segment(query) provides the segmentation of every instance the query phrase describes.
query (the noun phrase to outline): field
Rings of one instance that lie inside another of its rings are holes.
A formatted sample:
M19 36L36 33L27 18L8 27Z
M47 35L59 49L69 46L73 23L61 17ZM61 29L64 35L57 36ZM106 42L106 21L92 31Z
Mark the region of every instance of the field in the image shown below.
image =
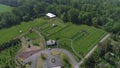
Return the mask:
M97 29L97 28L85 25L77 25L70 23L66 23L66 24L61 21L61 20L57 18L48 20L47 18L43 18L39 19L36 19L32 21L25 23L24 21L22 24L12 27L8 29L4 29L0 30L0 37L1 35L0 44L1 44L14 38L18 37L20 35L25 33L29 31L30 28L34 28L38 30L45 38L47 40L51 39L53 40L57 40L59 45L58 47L66 49L74 53L78 56L81 57L86 56L84 55L90 51L88 50L91 50L103 37L106 33L106 32L100 29ZM34 37L38 37L34 35L37 35L33 33L33 34L27 36ZM20 31L21 30L24 32L20 33ZM54 24L55 26L52 25Z
M41 27L39 30L44 35L47 40L51 39L56 40L58 41L59 45L58 47L68 49L66 50L71 50L71 48L73 52L74 50L74 54L75 53L79 56L83 56L81 57L85 56L85 54L95 46L101 39L105 36L106 32L100 29L94 28L96 27L92 27L85 25L75 25L70 23L68 24L69 23L66 24L62 23L58 20L54 19L56 20L49 22L49 23L42 26ZM51 27L51 26L54 22L57 26L55 27Z
M4 12L8 12L12 10L12 7L6 5L0 4L0 13Z
M34 31L33 30L30 34L29 32L23 36L26 38L30 38L30 40L34 40L39 38L39 35Z
M0 44L4 43L17 37L23 33L24 33L28 32L31 27L39 26L47 22L46 21L45 19L36 19L32 21L25 23L27 22L22 22L20 25L14 26L8 29L7 28L5 29L0 30L0 37L1 35L0 40ZM22 30L22 33L20 33L20 30Z

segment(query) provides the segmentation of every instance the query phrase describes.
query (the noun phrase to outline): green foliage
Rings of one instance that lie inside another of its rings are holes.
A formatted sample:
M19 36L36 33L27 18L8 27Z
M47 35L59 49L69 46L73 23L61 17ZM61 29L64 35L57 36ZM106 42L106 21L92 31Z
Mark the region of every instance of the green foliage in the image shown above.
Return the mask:
M13 18L9 18L9 16L6 12L5 17L4 15L0 15L0 28L8 27L12 26L16 24L18 24L22 21L27 21L32 20L37 17L41 17L45 15L48 11L49 12L56 14L59 18L63 19L63 21L67 22L71 22L75 24L83 24L92 25L98 27L102 27L106 30L110 32L118 33L119 31L119 24L116 24L119 23L120 22L119 17L120 17L119 12L120 14L120 9L119 0L99 0L90 0L92 1L84 0L59 0L49 0L51 1L45 0L23 0L25 1L21 0L9 0L11 1L6 0L7 5L10 1L11 6L13 1L17 7L19 5L21 6L14 8L14 9L10 14L11 17L15 17ZM108 23L113 23L113 25L112 25ZM10 22L10 24L9 25L9 20ZM116 23L114 22L118 22Z
M18 38L17 39L11 40L10 41L0 45L0 51L1 51L8 48L14 46L12 45L16 45L21 42Z
M84 64L84 67L87 68L91 67L94 68L99 68L103 67L108 68L119 68L119 64L118 66L120 58L120 57L118 53L120 49L120 47L118 43L110 39L108 40L107 40L104 42L100 44L99 45L99 46L93 54L87 59L86 60Z
M13 7L8 6L1 4L0 5L0 13L7 12L8 12L12 11Z
M60 55L62 64L64 66L61 68L73 68L70 60L66 55L61 53Z
M16 52L20 49L20 45L19 44L15 44L17 45L14 45L11 47L7 49L3 50L0 52L1 56L0 57L0 67L3 68L15 68L15 64L14 60Z

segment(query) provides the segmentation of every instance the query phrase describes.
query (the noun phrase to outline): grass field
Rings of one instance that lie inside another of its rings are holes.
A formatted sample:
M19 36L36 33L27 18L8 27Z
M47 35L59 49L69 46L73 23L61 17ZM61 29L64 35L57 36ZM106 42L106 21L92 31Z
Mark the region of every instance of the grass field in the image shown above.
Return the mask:
M39 38L39 35L34 31L33 30L30 34L29 32L23 36L26 38L30 38L30 40L34 40Z
M35 20L27 22L28 23L23 22L19 25L15 26L12 27L8 29L8 28L0 30L0 37L1 35L0 40L0 44L4 43L17 37L23 33L20 33L20 30L24 31L22 32L24 33L28 32L31 27L40 26L45 23L48 22L44 19L35 19Z
M52 20L40 27L40 26L37 28L40 32L43 32L41 33L47 37L59 31L67 25L68 24L63 23L60 19L56 18ZM57 26L54 27L51 25L55 24ZM39 28L40 29L38 29L38 28Z
M4 12L8 12L12 10L13 7L8 6L6 5L0 4L0 13Z
M92 46L95 46L103 37L106 33L106 32L100 29L97 29L97 28L85 25L77 25L70 23L66 23L68 24L63 23L60 19L57 18L49 20L45 18L40 18L42 19L36 19L32 21L30 21L26 23L24 22L19 25L12 27L8 29L4 29L0 30L0 37L1 35L0 44L1 44L21 35L20 30L24 31L23 32L23 34L29 31L30 28L34 28L38 30L38 31L44 35L47 40L51 39L59 41L60 45L59 47L60 47L64 48L68 50L72 50L78 55L85 56L86 53L94 47ZM32 34L33 36L30 35L30 37L36 37L38 36L34 36L37 34ZM55 24L56 26L57 27L53 27L52 24Z
M49 37L47 37L47 39L51 39L60 40L59 43L62 44L61 47L64 47L64 45L67 47L71 47L71 44L70 44L72 41L72 46L75 51L76 53L77 51L77 54L84 56L88 51L92 49L92 47L100 41L101 38L102 40L103 36L107 33L99 29L96 29L96 28L84 25L76 25L72 24L70 25L66 28L54 34ZM85 31L89 34L86 35L82 35L80 31L82 31L83 29ZM74 35L74 39L73 37ZM79 33L81 34L78 34ZM78 36L75 36L76 35Z

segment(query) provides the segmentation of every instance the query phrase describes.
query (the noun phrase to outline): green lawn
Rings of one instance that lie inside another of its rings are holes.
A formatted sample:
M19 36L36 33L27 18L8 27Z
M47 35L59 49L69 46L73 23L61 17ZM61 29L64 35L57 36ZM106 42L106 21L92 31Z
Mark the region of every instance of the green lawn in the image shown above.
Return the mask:
M28 23L23 22L19 25L15 26L12 27L8 29L8 28L0 30L0 37L1 35L0 40L0 44L4 43L17 37L23 33L20 33L20 30L24 31L22 32L24 33L28 32L31 27L35 27L40 26L46 22L46 20L44 19L35 19L35 20L27 22Z
M77 54L82 55L82 56L85 56L85 55L88 51L92 49L94 45L96 45L100 41L100 39L102 39L104 35L106 34L106 32L102 30L92 27L86 25L74 25L74 24L69 25L68 27L59 32L58 32L50 36L50 37L47 37L47 39L58 39L61 46L60 47L63 47L68 49L69 48L70 50L71 44L70 44L71 42L70 39L73 40L72 44L73 44L72 46L76 53L77 52ZM87 35L84 35L83 36L81 34L78 34L78 32L81 33L80 31L81 31L83 30L86 31L88 34ZM74 35L76 39L74 39L74 40L72 39ZM75 35L78 35L78 36L75 36ZM76 37L78 37L77 39ZM71 37L72 37L72 38Z
M68 24L63 23L60 19L56 18L50 21L48 20L50 22L48 22L42 26L39 28L41 29L37 29L41 32L43 32L41 33L47 37L59 31L67 25ZM54 24L57 26L55 27L51 26Z
M60 46L58 47L61 47L71 51L72 53L72 49L74 49L74 52L78 53L76 54L78 55L85 56L86 53L94 47L92 46L95 46L103 37L106 33L106 32L100 29L94 28L96 27L92 27L85 25L77 25L69 23L66 24L61 21L61 20L57 18L50 20L44 18L39 19L39 18L32 21L30 21L26 23L24 22L19 25L12 27L8 29L4 29L0 30L0 37L1 35L0 44L1 44L10 40L17 37L21 34L23 33L20 33L20 30L24 31L22 32L24 33L28 32L30 28L35 28L41 32L45 37L47 40L52 39L59 40ZM35 38L39 36L35 36L36 34L37 33L33 33L27 36L30 36L31 38L35 37ZM56 27L52 27L52 24L56 24L57 25ZM71 39L72 41L73 46L72 44L72 46L73 48L71 48ZM86 34L85 36L83 32L86 32Z
M29 38L30 40L34 40L39 38L39 35L34 31L31 33L27 32L29 33L25 34L25 38Z
M0 13L4 12L8 12L12 10L13 7L8 6L6 5L0 4Z

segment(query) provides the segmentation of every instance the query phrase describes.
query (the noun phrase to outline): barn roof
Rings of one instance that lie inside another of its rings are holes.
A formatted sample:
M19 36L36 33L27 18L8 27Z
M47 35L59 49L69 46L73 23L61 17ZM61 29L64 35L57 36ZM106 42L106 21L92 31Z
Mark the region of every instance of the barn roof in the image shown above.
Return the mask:
M51 18L53 18L57 16L51 13L48 13L45 15Z

